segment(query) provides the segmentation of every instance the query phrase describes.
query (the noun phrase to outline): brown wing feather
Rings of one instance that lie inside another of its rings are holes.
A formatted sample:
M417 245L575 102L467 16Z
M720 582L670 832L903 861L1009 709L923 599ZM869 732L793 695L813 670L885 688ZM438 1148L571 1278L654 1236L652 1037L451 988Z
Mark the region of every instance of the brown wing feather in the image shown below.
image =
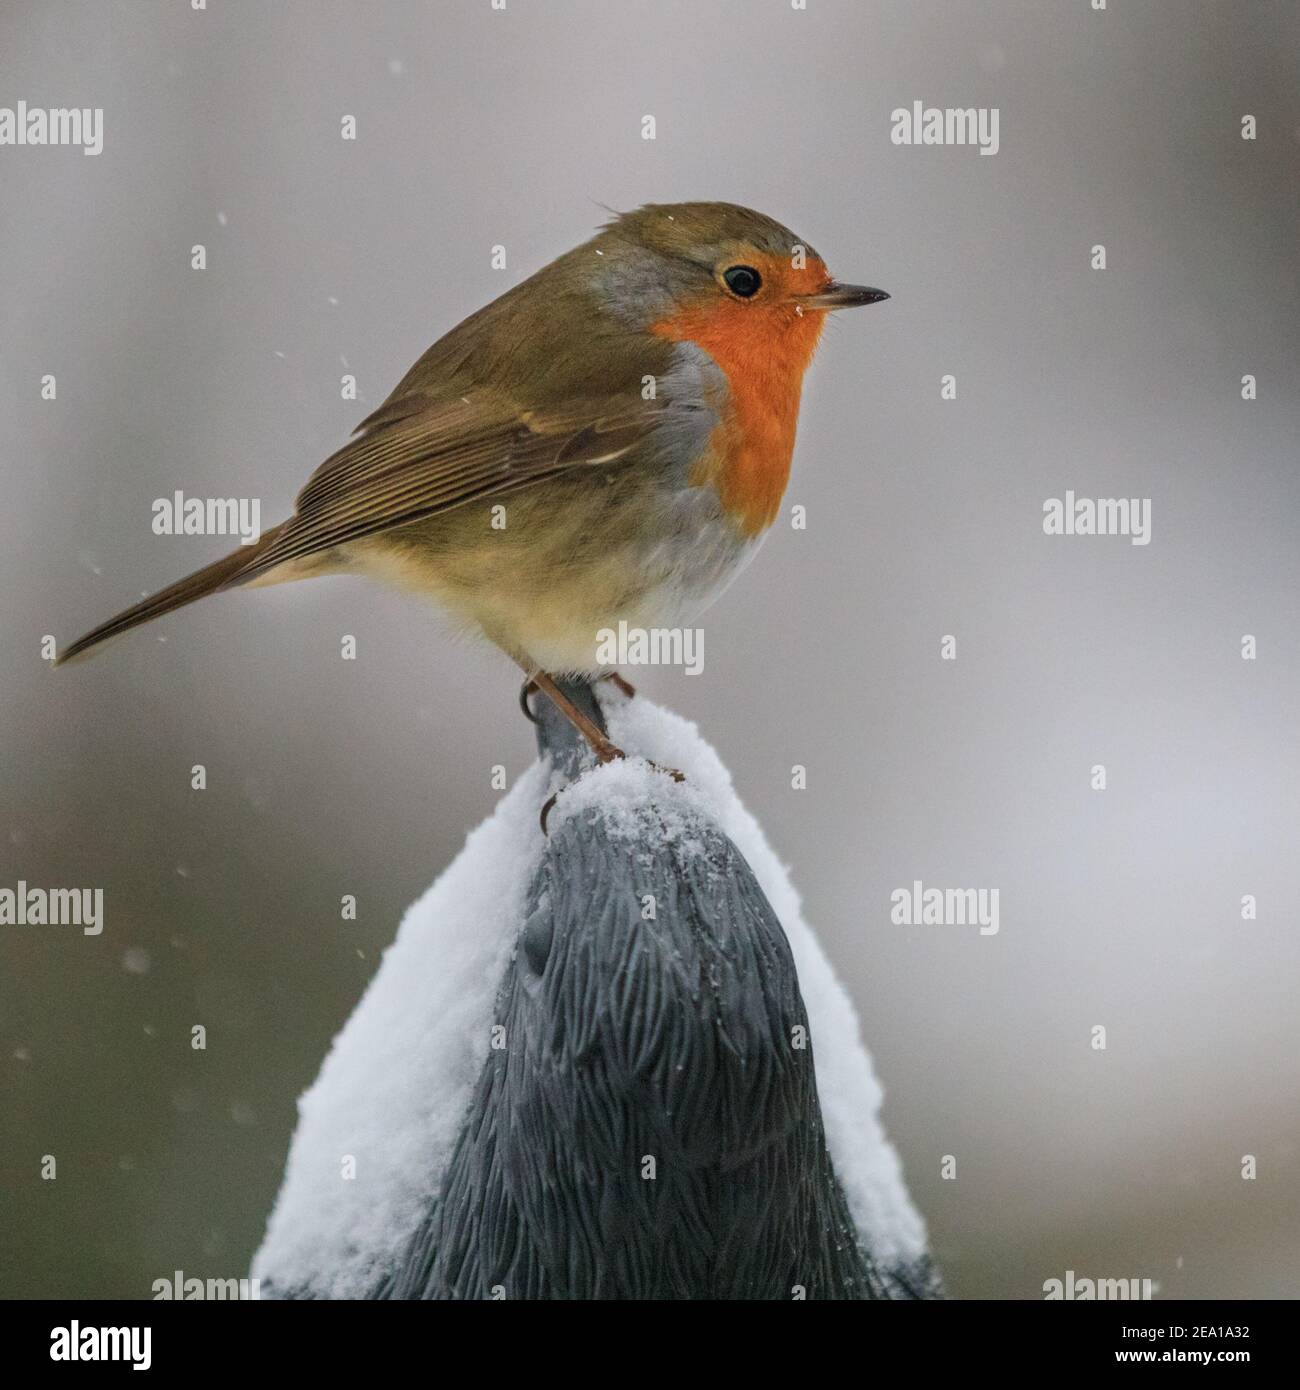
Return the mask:
M646 437L660 416L654 402L598 400L569 403L554 410L522 410L499 392L484 391L442 402L414 396L390 403L364 423L356 438L317 468L297 499L297 510L270 547L253 559L242 579L254 577L287 560L312 554L474 501L512 491L577 468L613 463Z

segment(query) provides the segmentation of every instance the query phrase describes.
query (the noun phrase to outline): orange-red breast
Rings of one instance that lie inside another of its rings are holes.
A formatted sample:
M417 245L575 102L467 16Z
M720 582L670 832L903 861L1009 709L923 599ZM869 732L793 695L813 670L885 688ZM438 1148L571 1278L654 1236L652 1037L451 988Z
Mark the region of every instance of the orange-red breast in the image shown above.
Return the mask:
M785 227L760 213L723 202L650 205L616 218L597 234L469 317L432 346L342 449L319 466L299 495L294 515L247 546L131 607L66 648L60 661L211 592L319 575L351 573L380 577L431 595L551 687L544 673L596 674L601 629L675 627L692 622L749 558L774 520L788 479L803 379L829 310L888 299L883 291L833 282L820 256Z

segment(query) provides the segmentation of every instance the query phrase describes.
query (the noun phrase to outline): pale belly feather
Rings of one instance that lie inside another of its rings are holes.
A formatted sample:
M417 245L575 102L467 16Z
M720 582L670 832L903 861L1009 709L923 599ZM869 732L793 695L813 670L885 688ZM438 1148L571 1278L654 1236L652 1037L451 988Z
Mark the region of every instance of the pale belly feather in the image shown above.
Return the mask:
M763 538L745 536L723 512L713 488L705 486L632 497L575 521L564 497L521 494L509 502L505 530L493 531L482 506L461 509L460 514L355 544L347 554L350 567L434 599L471 629L477 629L517 660L549 672L594 675L605 669L596 658L602 629L686 627L693 624L752 558Z

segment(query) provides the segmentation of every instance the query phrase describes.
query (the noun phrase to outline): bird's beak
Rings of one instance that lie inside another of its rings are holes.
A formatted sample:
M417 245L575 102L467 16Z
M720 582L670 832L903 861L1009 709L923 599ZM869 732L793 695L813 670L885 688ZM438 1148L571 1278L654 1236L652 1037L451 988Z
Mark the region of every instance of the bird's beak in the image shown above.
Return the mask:
M802 307L821 310L834 310L877 303L891 298L888 293L880 289L857 285L841 284L833 281L816 293L799 297L798 302Z

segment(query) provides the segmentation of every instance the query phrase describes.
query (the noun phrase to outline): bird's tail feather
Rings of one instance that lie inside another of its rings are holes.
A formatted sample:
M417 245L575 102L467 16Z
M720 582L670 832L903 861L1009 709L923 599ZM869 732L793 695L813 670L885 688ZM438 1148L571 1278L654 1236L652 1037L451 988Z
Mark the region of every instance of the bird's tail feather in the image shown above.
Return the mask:
M270 546L282 528L282 524L265 532L254 545L244 546L161 590L97 626L66 648L56 659L56 665L61 665L85 654L102 643L133 628L206 596L241 584L246 569Z

